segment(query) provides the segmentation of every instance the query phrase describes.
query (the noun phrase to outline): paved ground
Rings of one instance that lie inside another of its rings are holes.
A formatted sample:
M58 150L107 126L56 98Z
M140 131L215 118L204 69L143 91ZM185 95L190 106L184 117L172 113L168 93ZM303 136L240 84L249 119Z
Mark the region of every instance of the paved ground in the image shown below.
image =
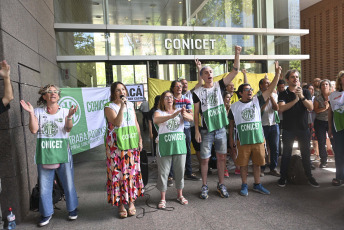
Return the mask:
M56 205L62 210L56 210L50 224L43 228L50 229L344 229L344 187L333 187L330 182L334 175L333 171L334 163L329 163L330 169L317 169L312 172L320 184L320 188L314 188L309 185L295 185L287 184L286 188L281 188L276 185L277 177L265 175L262 179L262 184L271 191L271 195L262 195L252 191L253 175L249 174L249 197L243 197L238 194L241 183L240 177L231 173L230 178L224 179L230 192L230 197L226 199L219 197L216 191L217 174L210 175L208 184L210 189L209 197L206 201L199 198L201 182L185 181L184 195L189 201L189 205L183 206L175 201L176 195L174 188L169 188L167 195L167 206L172 208L165 211L155 209L160 197L158 191L155 187L156 181L157 167L155 163L149 163L150 174L145 197L139 198L136 203L138 216L122 219L118 218L117 209L107 204L105 186L106 174L104 146L101 146L92 150L74 156L75 168L75 182L79 199L79 218L75 221L68 221L64 202L60 202ZM31 211L25 222L18 225L17 229L35 229L39 214ZM193 158L193 168L197 171L198 165ZM154 160L151 156L150 162Z

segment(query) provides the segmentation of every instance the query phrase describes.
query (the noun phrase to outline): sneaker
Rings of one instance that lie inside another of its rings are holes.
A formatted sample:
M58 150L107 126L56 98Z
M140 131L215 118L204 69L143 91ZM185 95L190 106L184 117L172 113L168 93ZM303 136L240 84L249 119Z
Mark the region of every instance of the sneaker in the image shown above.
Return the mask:
M319 168L326 168L327 167L327 163L326 162L324 163L320 163Z
M78 212L76 208L75 210L74 210L70 212L69 213L69 217L68 215L69 219L70 220L76 220L78 216L78 213L76 212Z
M194 174L190 174L192 175L187 175L185 176L185 180L188 180L199 181L202 179L198 177Z
M229 196L228 192L225 185L224 184L220 184L218 183L217 189L220 194L221 197L224 198L228 198Z
M168 186L168 187L172 187L173 185L173 178L172 177L168 177L168 184L167 182Z
M308 181L311 186L316 187L320 187L320 186L316 181L314 177L311 177L311 179L310 177Z
M275 169L271 170L270 171L268 174L268 175L277 176L275 177L280 177L280 173Z
M264 177L265 176L264 172L261 172L260 175L260 177Z
M229 173L227 169L226 169L224 173L224 177L227 178L229 178Z
M208 167L208 175L212 175L212 171L210 167Z
M283 187L287 186L286 185L286 180L281 178L278 180L278 186Z
M234 174L236 175L240 175L241 173L240 169L235 169Z
M203 185L201 189L201 191L200 198L203 199L207 199L208 197L208 190L209 192L208 187L207 185Z
M261 185L261 183L257 184L254 184L253 187L253 191L266 195L270 195L270 192L265 188Z
M41 218L38 224L40 227L44 226L48 224L49 224L49 222L52 217L52 216L45 217L41 216Z
M248 188L247 184L242 184L241 189L239 193L240 195L244 196L248 196Z

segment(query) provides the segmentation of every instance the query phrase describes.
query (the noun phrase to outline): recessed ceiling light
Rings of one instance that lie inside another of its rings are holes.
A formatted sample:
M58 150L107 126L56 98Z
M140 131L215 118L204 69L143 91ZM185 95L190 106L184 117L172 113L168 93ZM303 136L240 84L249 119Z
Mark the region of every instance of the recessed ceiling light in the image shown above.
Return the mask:
M179 4L182 4L182 1L179 1Z
M126 20L128 20L128 17L125 17Z
M100 5L100 3L96 2L91 3L94 5Z
M170 17L169 19L166 20L171 21Z
M131 0L128 0L129 3Z

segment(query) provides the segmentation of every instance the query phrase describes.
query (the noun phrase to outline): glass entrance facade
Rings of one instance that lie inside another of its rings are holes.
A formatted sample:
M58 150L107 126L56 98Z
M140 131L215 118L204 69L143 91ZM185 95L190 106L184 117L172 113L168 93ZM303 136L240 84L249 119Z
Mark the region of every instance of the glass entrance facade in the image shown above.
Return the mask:
M55 20L55 28L57 44L57 60L62 70L61 82L64 86L75 87L102 87L117 79L130 83L142 82L147 84L147 77L169 80L174 80L183 77L189 80L197 80L194 64L194 59L199 58L203 64L212 64L216 76L230 70L234 56L234 46L239 45L243 47L241 55L241 67L246 69L250 72L274 72L273 62L278 59L282 64L283 69L300 68L300 61L310 57L300 52L300 37L309 31L300 29L300 19L299 0L153 0L149 1L135 0L54 0Z

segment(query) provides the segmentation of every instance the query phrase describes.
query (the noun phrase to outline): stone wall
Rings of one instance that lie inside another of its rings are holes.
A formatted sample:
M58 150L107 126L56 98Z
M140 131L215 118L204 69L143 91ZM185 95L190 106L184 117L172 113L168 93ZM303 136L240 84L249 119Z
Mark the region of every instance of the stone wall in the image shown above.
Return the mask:
M54 17L53 0L0 0L0 60L7 60L11 68L11 80L13 87L15 99L11 103L11 109L7 112L0 115L0 175L2 186L2 192L0 195L0 200L3 217L6 217L8 207L11 205L19 223L24 218L29 211L29 200L32 189L37 182L37 171L34 163L35 145L35 135L31 134L28 128L28 114L21 109L19 102L22 98L35 106L39 95L37 93L40 87L49 83L60 85L60 72L56 62L56 42L54 28ZM3 82L0 78L0 98L3 94Z

